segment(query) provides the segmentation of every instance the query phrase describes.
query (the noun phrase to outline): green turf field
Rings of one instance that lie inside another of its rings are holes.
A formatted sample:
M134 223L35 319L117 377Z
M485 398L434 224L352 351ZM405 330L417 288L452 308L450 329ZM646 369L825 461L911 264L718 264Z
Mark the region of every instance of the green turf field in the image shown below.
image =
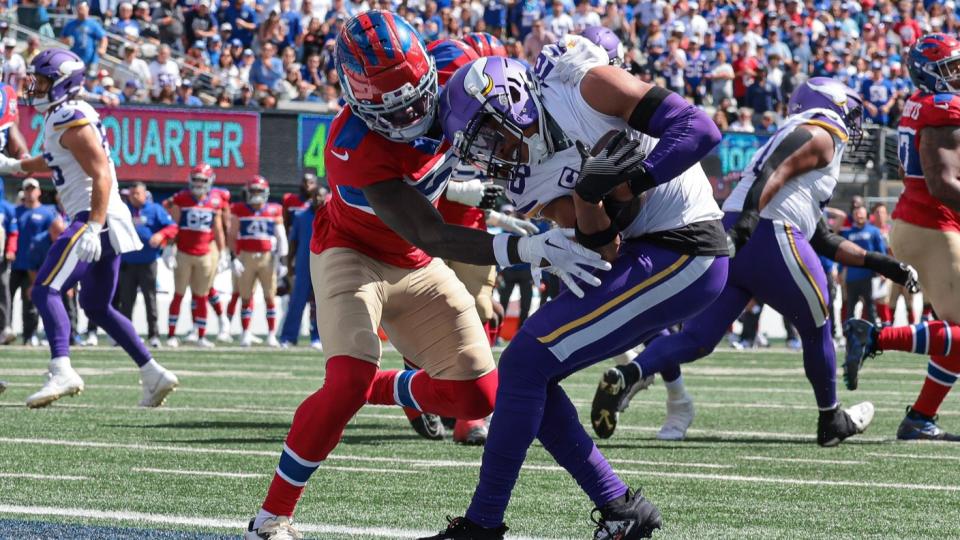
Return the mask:
M204 533L236 535L259 506L271 477L294 408L323 381L323 358L318 354L261 350L162 351L157 358L180 375L181 387L158 411L135 408L140 392L135 367L118 349L78 350L73 362L87 382L86 392L42 410L26 410L22 399L38 388L46 362L46 351L0 348L0 379L12 384L0 398L0 537L34 538L51 523L69 524L44 537L195 537ZM925 358L889 353L868 362L858 392L840 392L846 404L872 399L879 413L866 435L830 450L816 447L813 436L817 414L798 353L773 352L739 353L719 352L684 371L699 414L686 443L664 443L653 439L663 417L664 390L660 383L640 394L622 418L620 432L600 446L631 485L640 487L663 511L665 529L656 538L897 538L960 538L960 445L894 442L894 430L922 382ZM309 538L408 538L440 529L445 515L462 515L472 493L482 450L417 439L399 409L369 407L348 426L342 444L312 478L296 516ZM506 518L516 537L590 539L589 503L569 477L536 445L529 455ZM564 385L586 420L600 365L570 378ZM958 399L949 397L941 416L944 427L960 430ZM400 367L398 354L387 354L386 367ZM123 533L80 525L136 528Z

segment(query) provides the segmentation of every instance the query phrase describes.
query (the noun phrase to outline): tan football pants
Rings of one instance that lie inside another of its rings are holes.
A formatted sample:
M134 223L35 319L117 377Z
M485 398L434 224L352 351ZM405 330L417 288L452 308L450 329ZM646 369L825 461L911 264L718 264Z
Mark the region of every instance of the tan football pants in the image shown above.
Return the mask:
M890 234L890 245L895 257L901 261L913 266L918 272L922 292L926 301L932 305L938 317L947 321L960 322L960 233L941 231L917 226L895 219Z

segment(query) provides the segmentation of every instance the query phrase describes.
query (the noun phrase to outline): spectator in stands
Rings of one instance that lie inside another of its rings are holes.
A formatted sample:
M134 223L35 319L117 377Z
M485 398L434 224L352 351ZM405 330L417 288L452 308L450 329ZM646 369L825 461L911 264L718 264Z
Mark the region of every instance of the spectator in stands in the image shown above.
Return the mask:
M193 75L204 72L211 70L209 60L206 54L206 45L204 40L198 40L192 44L183 60L184 65L187 69L187 73Z
M728 61L727 52L723 49L716 50L716 59L708 76L710 82L712 99L714 104L718 104L725 99L733 99L733 82L735 78L735 74L732 66Z
M95 68L99 63L100 55L105 54L108 43L106 32L99 20L90 17L90 11L89 4L85 1L81 1L76 8L76 18L65 25L61 33L61 40L71 45L71 49L84 63L89 68Z
M776 113L772 111L766 111L761 116L760 123L755 132L759 135L773 135L779 127L776 124Z
M592 8L590 0L576 0L576 6L572 17L575 33L580 33L586 28L592 26L600 26L602 22L598 14Z
M117 34L128 37L131 39L136 39L140 37L140 31L139 22L133 16L134 11L132 5L128 2L121 2L118 7L117 15L114 19L110 27L110 31Z
M680 40L672 35L667 41L667 50L663 55L660 61L660 70L666 79L666 86L673 91L683 95L685 83L684 75L687 64L687 57L685 52L680 46Z
M693 97L695 105L703 105L707 93L705 76L708 65L699 45L699 37L695 35L690 37L689 42L689 52L687 56L686 66L683 72L685 85L685 95Z
M319 88L327 82L321 66L321 58L319 54L313 54L306 58L306 61L301 69L301 79Z
M215 34L207 39L207 57L211 68L218 65L221 54L223 54L223 44L222 40L218 34Z
M871 75L861 83L861 94L864 98L865 120L883 126L889 125L889 114L895 103L898 95L894 88L894 84L883 74L883 64L878 60L874 60L871 64Z
M262 22L258 25L257 34L257 44L262 48L266 43L270 43L279 48L286 40L286 30L285 26L281 24L280 15L275 11L270 11Z
M138 22L140 39L148 41L157 42L160 40L159 26L153 22L150 9L149 3L144 0L139 0L135 6L134 13L134 19Z
M759 122L759 115L769 111L776 111L779 106L783 101L779 86L774 84L768 80L766 67L762 66L756 68L756 74L753 83L748 87L745 104L752 109L757 116L755 121Z
M169 45L164 44L159 47L157 55L149 65L151 86L151 96L155 98L159 95L162 87L167 86L174 88L180 84L181 80L180 69L178 65L171 57L172 51Z
M753 123L753 115L754 111L748 107L741 107L738 111L737 119L729 125L729 130L735 132L750 133L754 133L755 129Z
M908 2L907 9L902 9L900 14L901 20L893 25L893 30L899 38L903 47L911 47L923 33L919 23L913 18L913 14ZM867 319L872 321L874 319Z
M23 83L27 73L25 60L21 55L15 52L17 44L16 38L11 37L3 39L3 54L4 60L2 68L3 81L13 87L19 95L23 88Z
M547 30L543 19L533 21L532 30L525 38L523 47L525 57L532 60L537 58L542 48L546 45L554 43L558 40L557 36Z
M288 47L281 50L280 56L282 67L285 73L292 64L296 63L299 70L301 66L299 62L297 62L297 54L295 49Z
M121 104L129 104L144 103L145 101L143 94L143 87L139 81L135 79L127 80L118 98L118 99Z
M528 60L525 56L522 44L517 40L509 37L504 43L508 57L516 59L528 64Z
M177 4L177 0L161 0L160 4L154 9L151 15L152 19L159 29L159 41L163 44L179 52L183 52L185 45L183 41L184 33L184 14Z
M234 99L233 104L239 107L255 107L256 105L254 98L253 88L248 84L243 84L237 97Z
M277 97L279 101L292 101L297 99L300 94L302 79L299 64L294 63L288 66L285 70L285 77L277 83L276 90Z
M550 32L559 39L561 39L568 34L572 32L574 27L573 20L567 12L563 0L553 0L551 9L551 13L546 16L544 20Z
M49 235L56 236L66 228L55 206L41 204L41 192L39 182L33 178L26 178L22 183L23 201L15 210L19 233L17 249L10 277L10 297L14 297L18 289L21 294L22 320L23 332L22 336L24 345L38 346L39 342L36 333L39 319L37 310L31 301L29 292L40 263L31 260L31 253L36 243L44 241Z
M184 21L186 40L190 43L194 43L199 40L207 40L218 35L217 21L211 11L211 0L198 0L193 9L186 12Z
M853 316L853 311L856 303L861 300L863 307L861 318L873 322L878 319L873 297L872 279L875 273L867 268L849 267L844 269L847 297L845 319ZM847 229L840 231L843 237L855 243L866 250L885 254L887 250L881 231L867 221L867 209L864 205L854 208L852 213L853 225Z
M729 131L729 125L726 114L722 109L717 109L713 115L713 119L718 128L722 132Z
M200 107L204 106L203 101L193 94L193 85L190 79L184 79L177 88L176 104L191 107Z
M483 23L487 32L502 39L504 36L504 31L507 26L507 19L508 11L507 2L502 0L488 0L485 5L483 15Z
M219 57L219 61L214 70L214 84L222 88L227 92L228 96L232 96L237 94L242 84L243 84L239 68L235 65L231 54L223 54Z
M102 90L100 96L100 102L108 106L116 106L120 104L120 100L121 90L117 87L113 77L104 77L101 81L101 86Z
M231 96L226 89L221 89L216 98L216 106L220 108L232 108L233 104Z
M328 84L323 87L323 101L325 102L327 110L332 113L340 112L342 106L340 103L340 87L332 84Z
M12 330L13 314L10 287L10 275L11 265L15 258L17 246L18 226L16 219L15 207L5 199L0 190L0 344L7 345L11 343L16 339L16 335Z
M259 20L256 12L242 0L236 0L224 11L224 21L230 24L233 30L232 36L240 40L245 48L249 48L252 44Z
M280 45L284 48L293 48L297 46L303 34L303 28L300 15L291 6L291 0L279 0L277 7L284 36L284 40Z
M316 54L318 55L322 53L327 39L322 22L319 18L312 18L307 22L306 30L301 39L302 46L301 59L302 60Z
M30 36L27 40L27 45L21 55L25 63L29 64L33 59L37 55L42 51L40 39L38 36Z
M234 41L238 42L242 51L243 46L241 41L233 36L233 26L228 22L223 21L220 16L222 12L218 12L218 23L219 35L224 42L231 45Z
M127 69L116 70L114 77L118 85L125 86L129 81L134 80L138 82L141 88L148 88L151 84L151 73L150 68L146 62L139 57L139 46L133 43L126 43L123 48L123 53L122 64Z
M262 44L261 55L252 63L248 80L259 92L273 90L276 85L284 76L281 59L275 57L276 51L276 46L271 42Z

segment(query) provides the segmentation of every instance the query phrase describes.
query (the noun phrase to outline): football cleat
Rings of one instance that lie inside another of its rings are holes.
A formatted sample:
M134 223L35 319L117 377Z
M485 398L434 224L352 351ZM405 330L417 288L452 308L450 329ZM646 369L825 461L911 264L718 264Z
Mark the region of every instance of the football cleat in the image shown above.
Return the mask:
M280 343L278 339L274 333L269 333L266 340L266 345L273 348L280 348Z
M286 340L281 340L278 347L284 350L289 350L293 348L294 346L291 342Z
M154 336L154 337L149 338L148 342L150 347L155 348L161 348L161 342L159 338L159 337Z
M252 333L250 333L250 339L252 344L257 345L263 344L264 340L261 338Z
M216 345L205 337L202 338L198 338L200 339L196 342L196 345L202 348L214 348Z
M479 420L460 420L455 423L453 438L455 443L471 446L483 446L486 441L488 433L487 423L484 418Z
M303 536L292 524L289 518L285 516L278 516L264 521L258 529L253 529L254 519L249 520L248 528L243 537L243 540L302 540Z
M323 346L320 340L313 340L315 341L311 341L310 347L315 350L319 352L323 352Z
M876 346L878 331L875 326L867 321L858 319L851 319L844 322L843 329L846 340L846 347L845 360L843 368L843 378L848 390L857 390L859 373L867 357L874 357L878 353Z
M422 413L415 418L409 420L411 425L416 433L428 440L443 440L445 437L445 429L438 416L433 414L426 413Z
M38 336L35 335L30 338L24 340L24 345L30 347L39 347L40 345L40 341Z
M829 411L820 411L817 430L817 444L823 447L834 447L847 438L864 432L872 421L875 411L873 404L869 402L863 402L846 409L835 408Z
M168 395L174 391L179 383L178 379L175 374L159 365L158 369L141 375L141 380L143 391L143 396L138 405L142 407L159 407L164 403Z
M240 341L240 346L246 348L250 348L254 343L254 336L249 331L245 331L242 335Z
M197 329L193 328L189 334L185 336L184 341L188 343L197 343L199 340L199 335Z
M38 408L47 406L64 396L70 396L80 394L84 389L84 382L77 372L70 366L51 369L47 374L47 380L41 389L28 397L26 400L26 406L30 408Z
M930 417L920 414L908 406L906 415L900 424L897 431L897 439L906 441L915 440L927 440L956 442L960 441L960 436L948 433L941 429L937 424L938 418L937 416Z
M686 433L693 421L695 416L694 404L691 396L685 394L681 398L667 401L667 416L661 428L656 437L659 440L679 441L684 439Z
M504 524L496 528L484 528L464 517L451 518L447 517L448 525L446 530L436 535L428 537L423 537L417 540L502 540L508 529Z
M591 519L596 525L593 538L597 540L631 540L652 537L653 531L662 527L660 510L649 501L644 498L639 490L635 492L629 490L624 498L610 503L601 508L595 508L591 514Z
M17 335L9 328L5 328L0 335L0 344L4 345L8 345L16 341Z
M80 345L85 346L93 347L98 346L99 341L97 334L94 332L88 332Z
M172 336L168 338L166 342L166 346L172 348L178 348L180 345L179 339L175 336Z
M0 394L1 394L5 391L7 387L7 383L4 381L0 381Z
M230 333L230 318L224 313L219 316L219 332L217 336L217 340L225 342L232 342L232 337Z
M591 408L591 423L597 436L604 439L611 437L616 429L619 413L627 408L630 400L637 392L652 385L655 376L644 377L628 387L622 371L619 366L607 369L602 377L595 394Z

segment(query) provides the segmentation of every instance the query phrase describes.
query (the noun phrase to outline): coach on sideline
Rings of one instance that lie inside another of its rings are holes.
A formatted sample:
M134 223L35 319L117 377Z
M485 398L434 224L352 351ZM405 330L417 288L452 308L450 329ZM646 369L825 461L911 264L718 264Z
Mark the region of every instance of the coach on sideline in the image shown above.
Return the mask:
M156 297L157 271L157 261L165 244L176 236L178 228L169 214L161 205L148 200L148 192L144 183L136 182L129 190L128 203L137 232L144 246L141 250L122 254L118 284L117 297L120 312L131 321L138 288L143 294L148 324L148 342L153 347L160 346Z

